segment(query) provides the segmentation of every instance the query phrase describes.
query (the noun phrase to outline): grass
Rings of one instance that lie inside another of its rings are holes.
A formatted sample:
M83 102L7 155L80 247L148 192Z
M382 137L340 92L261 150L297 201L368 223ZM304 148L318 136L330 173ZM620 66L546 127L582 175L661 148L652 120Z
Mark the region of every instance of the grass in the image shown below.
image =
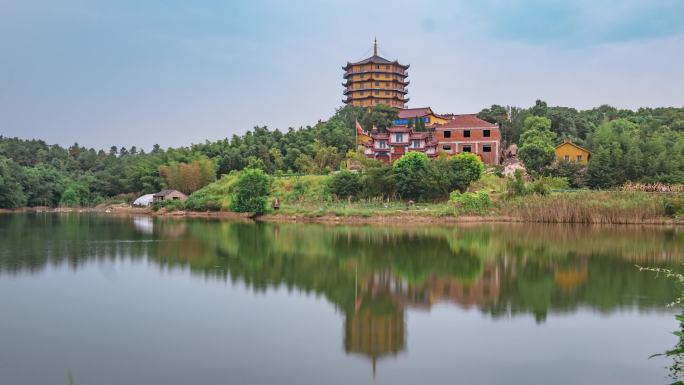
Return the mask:
M684 193L656 193L640 191L557 191L542 195L531 193L513 198L507 195L507 179L487 174L470 186L469 191L485 191L491 199L491 207L473 211L458 202L417 203L410 207L404 201L376 199L350 200L337 200L326 190L330 176L320 175L286 176L274 177L269 203L277 197L281 202L280 209L276 212L269 207L269 212L285 215L299 215L312 218L326 216L353 217L393 216L404 215L438 217L449 217L465 215L512 217L528 222L579 223L635 223L654 222L672 219L684 220ZM186 204L186 209L198 211L217 210L228 211L233 187L237 179L238 173L232 173L192 194Z
M553 193L547 196L531 195L510 199L505 207L501 207L501 212L514 217L518 217L525 221L534 222L565 223L594 223L607 224L640 223L652 221L657 221L667 218L676 218L679 213L668 213L666 209L668 202L681 206L684 199L684 195L678 194L656 195L644 192L608 191L580 191L578 192Z

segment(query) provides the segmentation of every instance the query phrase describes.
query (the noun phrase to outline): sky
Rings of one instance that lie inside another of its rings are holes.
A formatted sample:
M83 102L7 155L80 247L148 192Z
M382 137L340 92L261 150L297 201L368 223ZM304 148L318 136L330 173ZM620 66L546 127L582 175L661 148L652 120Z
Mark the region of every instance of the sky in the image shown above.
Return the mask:
M187 145L242 134L256 125L282 129L310 125L330 117L342 104L342 66L348 61L358 61L371 53L373 38L377 37L382 56L409 65L409 107L431 106L438 113L475 113L493 104L528 107L538 98L550 104L586 109L603 104L629 108L684 105L684 0L428 0L354 1L332 0L223 0L0 0L0 135L43 139L49 143L104 148L136 145L148 149L156 142L163 147Z

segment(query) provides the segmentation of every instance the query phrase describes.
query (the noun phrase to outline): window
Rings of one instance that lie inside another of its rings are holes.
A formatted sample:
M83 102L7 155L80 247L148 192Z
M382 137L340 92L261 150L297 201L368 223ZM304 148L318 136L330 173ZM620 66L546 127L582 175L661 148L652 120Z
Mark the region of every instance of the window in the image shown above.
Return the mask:
M483 130L483 136L486 137L490 137L491 135L491 131L489 130Z
M564 158L565 161L569 161L570 160L570 156L569 155L565 155Z
M395 136L395 142L403 142L403 133L396 133Z
M466 145L464 146L463 147L463 151L461 152L466 152L470 153L471 151L471 147L470 145Z
M491 145L484 145L483 148L483 152L487 153L492 151L490 150L492 150Z
M582 160L582 155L577 155L576 160L578 161L576 162L581 162Z
M444 138L451 138L451 131L447 130L445 130L444 133Z
M445 151L451 151L451 145L444 145L443 144L442 149Z
M387 142L384 140L379 140L377 143L377 148L383 149L387 148Z
M376 69L380 69L380 66L378 65L376 65Z
M375 90L374 93L375 95L379 95L379 91L377 90Z
M385 95L390 95L390 92L389 91L385 91Z
M470 130L464 130L463 135L463 136L467 138L470 137Z
M421 140L412 140L412 147L414 148L418 148L422 147L421 144Z
M375 84L376 86L380 86L380 82L376 81Z
M386 70L389 70L390 68L389 64L388 66L387 64L385 67Z

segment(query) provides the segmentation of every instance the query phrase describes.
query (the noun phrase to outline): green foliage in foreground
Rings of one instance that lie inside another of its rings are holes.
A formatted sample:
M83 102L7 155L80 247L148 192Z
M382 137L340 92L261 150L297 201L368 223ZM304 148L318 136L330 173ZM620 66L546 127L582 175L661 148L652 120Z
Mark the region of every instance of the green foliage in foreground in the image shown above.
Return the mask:
M429 188L428 180L429 166L429 160L426 154L419 152L409 152L393 163L392 170L396 183L397 191L402 198L407 199L418 199L424 196Z
M460 213L467 214L475 214L482 215L493 205L489 196L486 192L467 192L463 193L457 191L450 193L449 203L454 205L458 208Z
M362 186L359 174L344 170L331 177L329 185L331 193L340 198L349 198L357 196L362 191Z
M675 317L679 324L679 329L671 333L679 339L672 349L667 350L663 353L653 354L650 358L662 356L668 357L672 360L672 364L668 368L670 378L675 381L671 385L679 385L684 384L684 350L684 291L682 291L671 305L675 305L683 311ZM645 267L638 266L641 271L648 271L663 275L667 279L671 279L677 282L679 290L684 290L684 274L669 268Z
M271 190L272 179L263 170L257 169L246 169L239 176L233 190L234 191L231 204L231 209L236 212L245 212L257 214L262 214L266 212L267 208L267 199Z

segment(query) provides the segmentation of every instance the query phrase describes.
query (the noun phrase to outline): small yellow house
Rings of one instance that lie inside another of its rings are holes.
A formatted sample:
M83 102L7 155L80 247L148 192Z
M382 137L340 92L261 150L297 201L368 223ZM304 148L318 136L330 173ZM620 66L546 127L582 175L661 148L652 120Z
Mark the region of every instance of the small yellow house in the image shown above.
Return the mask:
M586 149L573 143L567 138L564 142L555 147L555 152L557 160L562 161L562 160L576 162L586 164L589 160L590 156L590 152Z

